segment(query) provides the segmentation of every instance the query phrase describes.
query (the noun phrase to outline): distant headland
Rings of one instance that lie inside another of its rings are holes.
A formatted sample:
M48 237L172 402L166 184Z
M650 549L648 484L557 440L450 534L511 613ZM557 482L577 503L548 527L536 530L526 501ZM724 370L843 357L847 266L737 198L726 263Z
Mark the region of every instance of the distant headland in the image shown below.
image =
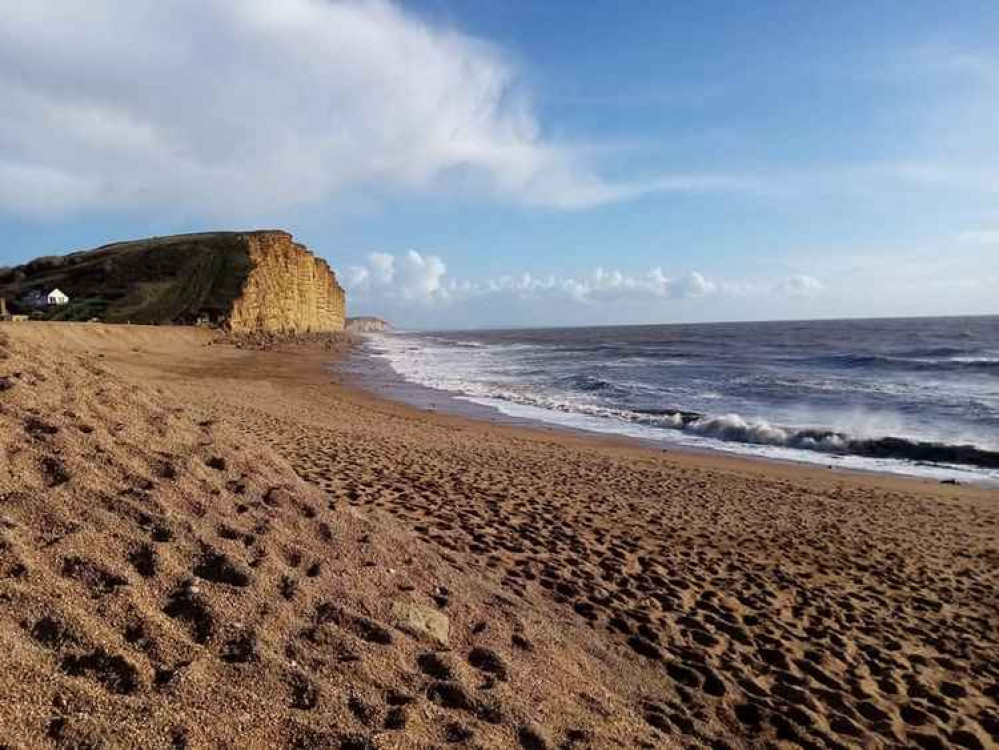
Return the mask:
M368 333L388 331L392 329L392 325L387 321L377 317L369 316L347 317L345 324L345 330L354 333Z

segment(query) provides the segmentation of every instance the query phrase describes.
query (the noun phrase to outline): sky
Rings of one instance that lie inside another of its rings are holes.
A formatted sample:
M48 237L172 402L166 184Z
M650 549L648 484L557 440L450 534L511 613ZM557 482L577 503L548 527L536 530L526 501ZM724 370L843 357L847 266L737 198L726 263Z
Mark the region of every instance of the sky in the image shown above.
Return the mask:
M523 326L999 313L999 5L994 1L697 2L518 0L346 0L5 0L0 28L0 266L130 238L216 229L285 228L331 263L348 292L349 314L379 314L404 327Z

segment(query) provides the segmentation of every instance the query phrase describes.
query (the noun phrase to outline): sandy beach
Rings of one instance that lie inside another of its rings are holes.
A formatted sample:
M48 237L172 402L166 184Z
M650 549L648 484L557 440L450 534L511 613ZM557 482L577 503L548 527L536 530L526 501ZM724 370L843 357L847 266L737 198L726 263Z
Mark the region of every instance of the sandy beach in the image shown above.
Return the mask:
M316 345L260 350L213 343L213 332L189 328L34 323L0 325L0 672L0 748L527 748L986 748L999 742L999 491L707 455L664 453L632 443L425 412L342 385L330 365L341 353Z

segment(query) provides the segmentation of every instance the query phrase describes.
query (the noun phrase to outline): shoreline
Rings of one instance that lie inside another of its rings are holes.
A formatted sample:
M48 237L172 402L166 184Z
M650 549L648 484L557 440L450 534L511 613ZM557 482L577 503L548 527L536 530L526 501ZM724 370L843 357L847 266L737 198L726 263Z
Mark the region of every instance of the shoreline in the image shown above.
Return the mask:
M815 460L802 460L789 457L757 455L723 447L699 446L658 442L654 439L568 425L506 414L498 407L479 403L450 392L437 390L406 381L386 363L374 362L375 358L362 350L364 344L362 339L329 362L329 371L338 377L338 385L391 403L406 406L425 415L444 414L497 426L509 426L549 433L572 435L586 440L631 446L666 455L687 455L707 459L725 459L752 464L759 462L778 467L795 467L822 474L876 477L916 482L921 485L934 485L971 487L991 491L999 491L999 480L988 477L972 477L955 480L926 476L887 469L837 465L837 454L817 455ZM359 361L367 364L359 369L356 365Z

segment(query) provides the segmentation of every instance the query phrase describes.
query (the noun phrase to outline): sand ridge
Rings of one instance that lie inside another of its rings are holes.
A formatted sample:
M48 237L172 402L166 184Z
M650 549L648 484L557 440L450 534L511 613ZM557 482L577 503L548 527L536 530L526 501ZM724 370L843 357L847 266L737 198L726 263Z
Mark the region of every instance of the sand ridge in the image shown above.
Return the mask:
M188 747L225 746L233 737L206 726L204 706L243 705L242 746L458 747L986 747L999 741L996 544L999 515L996 493L744 462L659 454L614 443L471 422L393 405L331 384L321 367L330 355L317 351L249 352L205 345L196 333L55 326L17 334L6 349L44 372L46 347L75 352L63 389L11 403L22 382L3 394L6 455L19 454L44 504L15 498L9 477L1 509L15 524L3 534L27 575L0 578L0 621L27 687L17 698L35 721L0 713L0 722L57 744L71 725L114 748L108 721L127 722L131 710L151 712L155 729L124 723L160 743L178 726ZM174 520L174 545L164 550L124 510L95 517L82 489L63 486L93 481L119 489ZM448 616L454 637L447 651L394 629L391 606L400 599L387 570L402 572L411 600ZM72 427L47 404L65 402L109 433L104 464L73 463L74 451L93 450L85 440L56 445ZM128 610L155 626L153 653L128 642ZM182 693L157 694L156 673L188 660ZM105 610L86 616L65 599L88 589ZM154 473L167 436L172 463L182 467L169 482ZM79 399L108 385L113 379L115 410ZM46 456L63 462L71 479L50 489ZM52 709L53 691L83 702L84 710ZM153 485L141 501L120 465ZM196 603L203 599L214 624L203 639ZM145 421L111 434L123 411ZM28 534L44 526L80 525L73 533ZM63 642L70 626L80 628L94 643ZM28 426L43 411L58 433ZM275 487L289 493L276 509L265 501ZM291 603L281 595L285 575L296 581ZM149 546L162 572L146 578ZM393 706L388 692L397 689L413 700ZM97 382L75 380L83 368L95 368ZM407 714L403 727L389 727L395 708ZM346 640L357 660L336 658ZM76 535L91 534L92 543L76 548Z

